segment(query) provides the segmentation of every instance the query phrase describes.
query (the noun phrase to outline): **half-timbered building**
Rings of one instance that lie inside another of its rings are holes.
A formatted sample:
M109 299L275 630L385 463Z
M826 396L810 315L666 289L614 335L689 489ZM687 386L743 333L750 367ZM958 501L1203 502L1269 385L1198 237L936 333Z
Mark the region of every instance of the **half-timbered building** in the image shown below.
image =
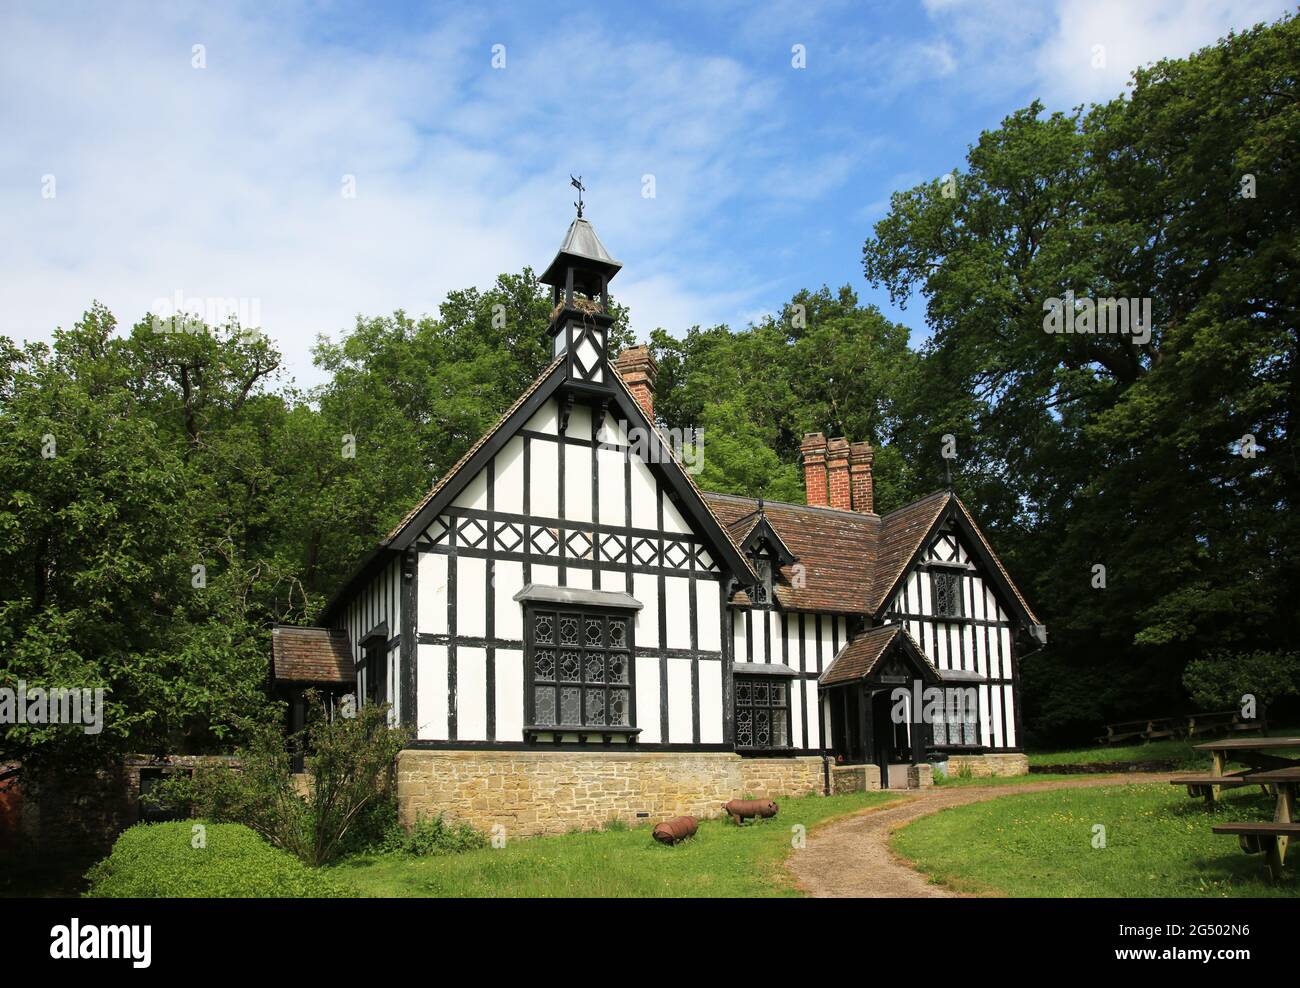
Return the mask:
M384 702L413 737L398 763L402 819L439 813L521 835L682 812L715 815L724 799L748 795L785 795L924 783L932 763L965 764L978 772L1024 772L1018 698L1019 662L1046 634L961 499L947 490L883 515L874 513L871 446L811 434L804 439L805 506L700 491L653 416L655 364L644 346L609 355L609 282L621 269L580 214L541 280L552 288L552 360L496 423L359 564L321 616L332 648L349 650L361 702Z

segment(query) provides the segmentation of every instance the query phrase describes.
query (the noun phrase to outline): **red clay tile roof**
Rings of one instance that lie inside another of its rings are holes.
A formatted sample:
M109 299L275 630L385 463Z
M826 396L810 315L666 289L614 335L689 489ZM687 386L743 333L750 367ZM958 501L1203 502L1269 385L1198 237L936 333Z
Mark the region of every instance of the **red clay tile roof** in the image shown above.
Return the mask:
M351 685L356 681L355 665L351 652L348 633L341 629L276 625L272 630L273 678L279 682Z
M844 613L863 613L869 610L870 573L880 520L878 516L826 508L816 508L764 501L764 513L768 521L796 558L796 563L781 569L782 581L773 589L778 601L786 609L824 611ZM756 499L707 493L703 496L714 512L734 534L735 525L758 509Z
M870 675L896 639L901 636L928 667L933 668L915 641L901 624L890 624L872 629L858 636L844 646L818 680L821 685L830 685L859 680ZM936 668L934 677L940 676Z
M781 581L773 590L779 604L786 609L875 615L884 607L928 533L950 503L955 503L1033 623L1039 623L966 507L953 492L936 492L883 516L838 509L764 501L763 509L768 522L797 558L795 564L781 568ZM757 499L705 492L703 497L739 546L756 523Z

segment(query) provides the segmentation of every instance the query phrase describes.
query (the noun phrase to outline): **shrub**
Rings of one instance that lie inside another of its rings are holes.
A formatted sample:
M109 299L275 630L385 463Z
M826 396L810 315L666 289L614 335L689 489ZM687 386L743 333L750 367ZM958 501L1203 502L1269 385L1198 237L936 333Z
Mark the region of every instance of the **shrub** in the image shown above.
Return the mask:
M416 823L409 831L394 822L381 841L370 849L375 853L420 856L432 856L458 853L482 848L488 845L487 837L466 824L448 824L441 814L432 818L418 817Z
M345 886L307 867L288 853L270 846L248 827L231 823L204 823L200 838L193 821L133 825L117 839L109 856L90 869L86 876L91 885L85 895L92 898L293 897L341 897L356 894Z
M193 805L197 815L214 821L244 823L272 845L292 853L309 866L320 866L383 833L396 814L394 769L397 756L408 738L406 732L388 726L388 706L369 704L350 716L337 713L331 717L326 707L309 694L311 717L305 730L287 738L277 726L266 724L248 726L249 742L237 752L238 769L225 765L199 767L191 779L175 779L160 787L166 800ZM294 778L291 751L306 750L305 779Z

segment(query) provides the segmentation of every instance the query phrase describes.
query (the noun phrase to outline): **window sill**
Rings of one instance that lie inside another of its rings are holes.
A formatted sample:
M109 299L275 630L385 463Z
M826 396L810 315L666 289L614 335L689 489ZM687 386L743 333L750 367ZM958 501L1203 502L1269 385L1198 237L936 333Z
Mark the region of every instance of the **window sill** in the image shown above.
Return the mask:
M788 757L799 753L800 749L789 746L781 747L744 747L736 746L734 749L736 753L744 757Z
M526 725L523 729L524 740L529 743L537 742L541 734L552 735L553 742L558 745L564 743L563 735L578 735L578 744L586 744L591 738L599 738L605 744L610 744L615 737L626 737L629 744L634 744L642 729L630 726L589 726L567 725Z

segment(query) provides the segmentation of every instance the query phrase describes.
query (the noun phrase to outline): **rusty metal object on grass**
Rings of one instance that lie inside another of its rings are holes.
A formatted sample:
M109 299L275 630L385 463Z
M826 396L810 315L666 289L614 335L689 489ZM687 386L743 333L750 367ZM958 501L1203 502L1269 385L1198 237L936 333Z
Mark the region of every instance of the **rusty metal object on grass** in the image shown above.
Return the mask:
M692 836L697 832L698 822L693 816L683 815L657 824L653 830L653 838L661 843L673 845Z
M735 824L740 825L743 819L754 817L767 818L774 817L778 811L778 805L772 800L737 800L728 801L723 807Z

